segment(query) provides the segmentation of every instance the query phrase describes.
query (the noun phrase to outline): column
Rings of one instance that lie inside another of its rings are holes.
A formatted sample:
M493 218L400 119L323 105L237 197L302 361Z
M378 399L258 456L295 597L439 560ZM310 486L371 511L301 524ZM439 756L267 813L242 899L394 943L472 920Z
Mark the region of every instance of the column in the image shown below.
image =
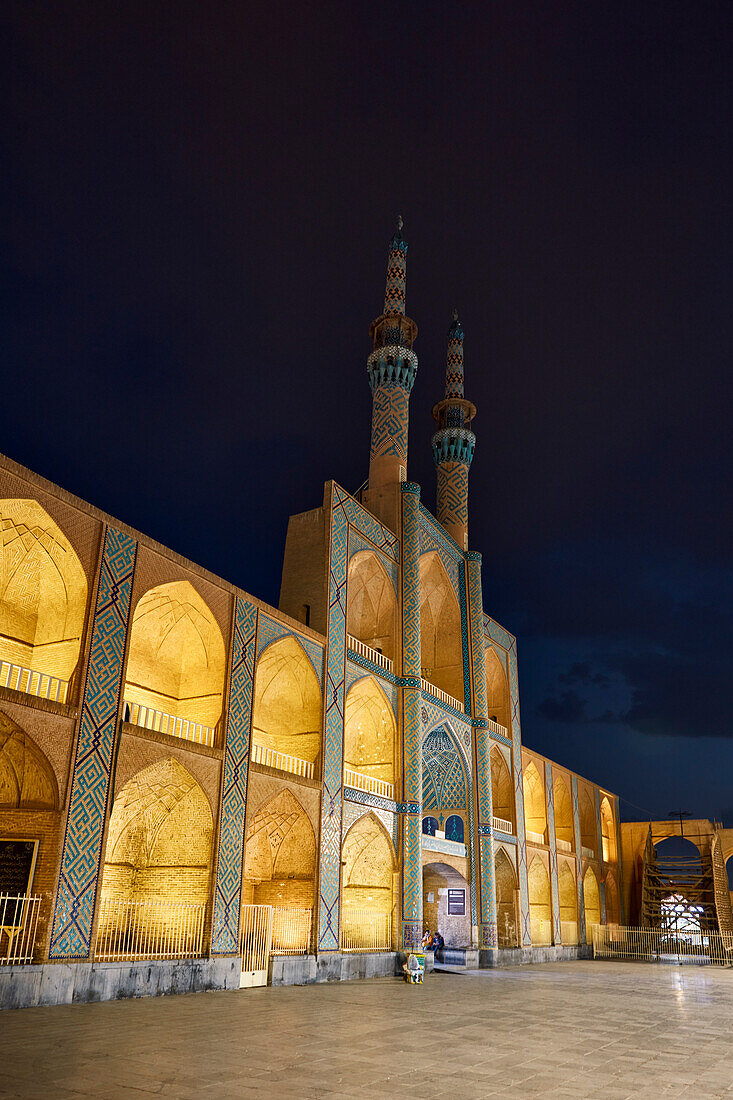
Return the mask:
M554 813L553 778L551 762L545 761L545 781L549 847L550 851L551 886L553 914L553 940L555 944L561 944L562 938L559 897L559 885Z
M581 834L580 824L578 790L577 776L572 775L572 797L574 832L576 859L577 897L578 913L578 943L586 943L586 933L584 903L584 893L582 873Z
M602 825L600 806L600 793L598 787L594 788L595 804L596 832L596 850L602 870L605 865L605 861L603 857L603 848ZM602 925L606 923L605 883L603 880L603 872L599 877L599 894L601 919Z
M404 781L402 908L402 947L406 950L420 948L422 935L422 862L421 839L422 804L422 732L421 728L419 566L420 544L419 485L407 482L402 485L402 661L402 698Z

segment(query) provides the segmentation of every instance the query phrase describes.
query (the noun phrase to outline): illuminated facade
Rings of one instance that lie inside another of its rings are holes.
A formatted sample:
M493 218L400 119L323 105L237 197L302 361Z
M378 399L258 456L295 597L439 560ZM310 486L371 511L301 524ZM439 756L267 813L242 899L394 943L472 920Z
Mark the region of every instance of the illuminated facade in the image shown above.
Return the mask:
M464 397L463 329L456 315L448 333L445 397L434 408L438 519L427 510L407 476L409 397L417 376L416 325L405 313L407 247L400 224L389 245L385 310L373 323L367 369L374 403L368 484L356 497L328 481L319 507L289 520L279 610L269 606L6 459L0 459L0 896L17 898L8 928L20 927L22 905L35 923L0 943L15 966L0 968L3 1003L33 1003L193 988L239 987L242 965L265 937L271 981L299 981L393 972L400 951L421 945L424 929L438 930L457 959L484 966L578 955L592 924L623 920L616 796L522 746L516 640L483 610L480 554L468 548L468 488L476 407Z

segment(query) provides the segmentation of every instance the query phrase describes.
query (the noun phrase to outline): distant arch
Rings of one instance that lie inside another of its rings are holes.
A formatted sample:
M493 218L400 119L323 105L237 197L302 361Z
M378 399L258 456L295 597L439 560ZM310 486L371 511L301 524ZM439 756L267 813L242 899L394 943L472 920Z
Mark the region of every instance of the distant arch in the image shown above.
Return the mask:
M564 850L573 850L575 845L574 825L572 801L567 783L561 775L553 775L553 798L556 840L560 841L562 845L570 846Z
M601 916L600 895L598 881L594 869L590 866L586 869L583 879L584 909L585 914L586 938L588 943L592 942L592 926L601 923Z
M577 913L577 886L575 876L567 862L563 860L560 862L558 880L559 903L561 926L561 938L563 944L576 944L578 940Z
M437 551L431 551L422 555L419 562L420 594L421 662L424 678L460 701L464 701L463 661L461 611L453 585Z
M601 801L600 808L602 839L602 853L604 862L613 863L617 861L616 831L614 815L608 797L604 796Z
M498 940L499 947L515 947L518 943L517 901L517 881L514 867L504 848L500 848L495 851L495 874Z
M344 716L344 767L369 777L394 784L394 773L395 743L397 735L397 727L392 706L375 677L367 676L353 683L346 696Z
M45 755L32 739L7 715L0 711L0 810L55 810L58 806L58 788L54 772Z
M551 889L548 873L543 860L540 855L535 855L528 868L528 889L532 944L537 945L546 945L552 943L552 912Z
M516 829L514 788L511 775L503 753L497 745L493 745L490 751L490 766L493 814L497 817L509 822L513 833Z
M125 701L214 728L221 717L226 664L225 646L218 624L207 604L189 581L183 580L158 585L147 591L138 601L133 615L126 672Z
M24 669L58 678L67 686L78 664L84 625L88 592L86 575L76 552L63 532L38 502L31 499L2 499L0 503L0 659ZM22 690L28 690L27 676L15 674L8 682ZM67 690L65 685L59 694L60 701L67 701Z
M320 686L312 664L303 648L293 635L287 635L268 645L259 656L255 671L252 735L253 746L258 746L309 762L315 762L319 756L321 744L322 699Z
M274 795L261 806L248 826L245 840L244 893L247 903L273 905L279 908L313 908L316 854L315 835L309 818L300 802L290 790L284 789Z
M507 734L511 736L511 711L509 686L505 669L493 645L487 644L485 648L485 670L487 697L488 715L507 729Z
M394 641L397 611L397 600L394 586L377 552L365 550L356 552L349 561L347 587L347 633L380 652L390 659L394 659Z
M547 823L544 783L534 762L530 761L524 769L523 779L524 809L525 825L528 833L534 834L527 839L536 843L545 843Z

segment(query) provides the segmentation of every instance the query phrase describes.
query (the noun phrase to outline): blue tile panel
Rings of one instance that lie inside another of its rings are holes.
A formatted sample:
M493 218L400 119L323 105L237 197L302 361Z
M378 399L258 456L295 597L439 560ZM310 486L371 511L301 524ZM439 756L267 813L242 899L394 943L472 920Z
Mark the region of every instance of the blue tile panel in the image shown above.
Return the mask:
M257 608L241 595L236 597L224 751L219 836L217 852L212 928L211 955L227 955L237 953L239 946L239 929L241 905L241 890L249 756L251 729L253 683L257 642Z
M576 858L577 893L578 915L578 939L579 943L585 943L586 937L584 894L581 855L581 834L577 777L573 775L571 779L574 833Z
M422 812L422 761L420 667L419 582L420 534L419 487L410 482L402 485L403 542L402 595L403 677L415 685L402 687L404 800L416 806L417 813L405 816L403 828L402 925L402 945L404 949L419 948L422 935L422 863L421 840Z
M547 805L548 837L549 837L551 880L554 944L561 944L561 925L560 912L558 867L555 828L553 780L552 766L549 761L545 761L545 785Z
M92 929L99 881L103 837L108 805L112 764L114 758L125 646L129 625L131 594L137 547L136 540L108 526L105 531L91 632L91 643L81 703L66 825L52 927L49 956L53 960L82 960L90 957Z

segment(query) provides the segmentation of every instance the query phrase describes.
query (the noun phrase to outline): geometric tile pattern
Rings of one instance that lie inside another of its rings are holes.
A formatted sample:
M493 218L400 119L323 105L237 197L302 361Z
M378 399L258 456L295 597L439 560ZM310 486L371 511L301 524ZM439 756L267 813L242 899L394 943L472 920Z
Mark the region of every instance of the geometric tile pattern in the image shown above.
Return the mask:
M371 438L371 459L390 454L398 456L405 463L407 455L409 406L409 391L397 383L392 382L383 384L376 388L373 394L373 404Z
M561 925L559 903L558 868L555 831L553 781L552 767L549 761L545 761L547 818L550 853L553 928L553 941L556 945L561 943Z
M239 594L235 602L233 639L225 740L221 803L221 821L217 852L211 947L211 955L228 955L238 952L242 870L253 687L257 626L257 607Z
M257 637L257 659L261 654L263 649L273 641L291 635L302 647L306 653L313 667L321 687L323 683L323 674L324 652L323 646L308 637L292 631L286 625L271 618L262 612L259 618Z
M402 593L403 677L415 685L402 687L404 800L415 805L416 813L406 815L403 820L402 931L402 947L407 950L419 947L422 934L422 863L421 840L422 805L422 761L420 669L419 590L420 523L419 504L419 487L411 483L402 483L403 542Z
M342 511L345 517L376 549L380 550L394 561L399 563L400 557L400 549L398 537L385 527L358 502L336 483L333 482L333 507Z
M449 330L446 367L446 376L445 395L446 399L455 398L462 399L464 395L464 357L463 346L464 332L458 320L454 314L454 320Z
M468 524L468 465L461 463L448 461L439 463L436 470L437 476L437 489L436 504L437 516L442 524Z
M575 849L576 853L577 902L578 906L578 935L580 943L584 943L586 936L584 899L584 889L581 858L581 835L578 790L577 776L572 775L571 779Z
M384 315L404 315L406 300L406 262L407 244L402 238L399 228L390 242L388 254L384 308Z
M121 682L137 544L128 534L106 527L91 632L91 646L81 702L79 724L49 955L52 960L88 959L91 948L91 938L101 859L102 841L110 790L110 779L116 739Z
M475 714L472 708L473 704L471 694L471 658L468 633L469 625L466 592L467 574L465 561L461 561L459 569L460 578L459 591L459 603L461 614L461 633L464 679L464 702L466 715L470 717Z
M441 724L445 723L463 751L464 759L469 775L473 769L472 757L473 753L472 730L470 722L466 720L465 715L442 704L442 701L432 700L424 695L421 706L421 713L423 733L423 740L428 731ZM451 714L450 722L446 722L446 711Z
M454 808L467 806L467 785L461 758L451 737L444 728L439 728L428 735L423 744L423 812L439 811L444 807Z

